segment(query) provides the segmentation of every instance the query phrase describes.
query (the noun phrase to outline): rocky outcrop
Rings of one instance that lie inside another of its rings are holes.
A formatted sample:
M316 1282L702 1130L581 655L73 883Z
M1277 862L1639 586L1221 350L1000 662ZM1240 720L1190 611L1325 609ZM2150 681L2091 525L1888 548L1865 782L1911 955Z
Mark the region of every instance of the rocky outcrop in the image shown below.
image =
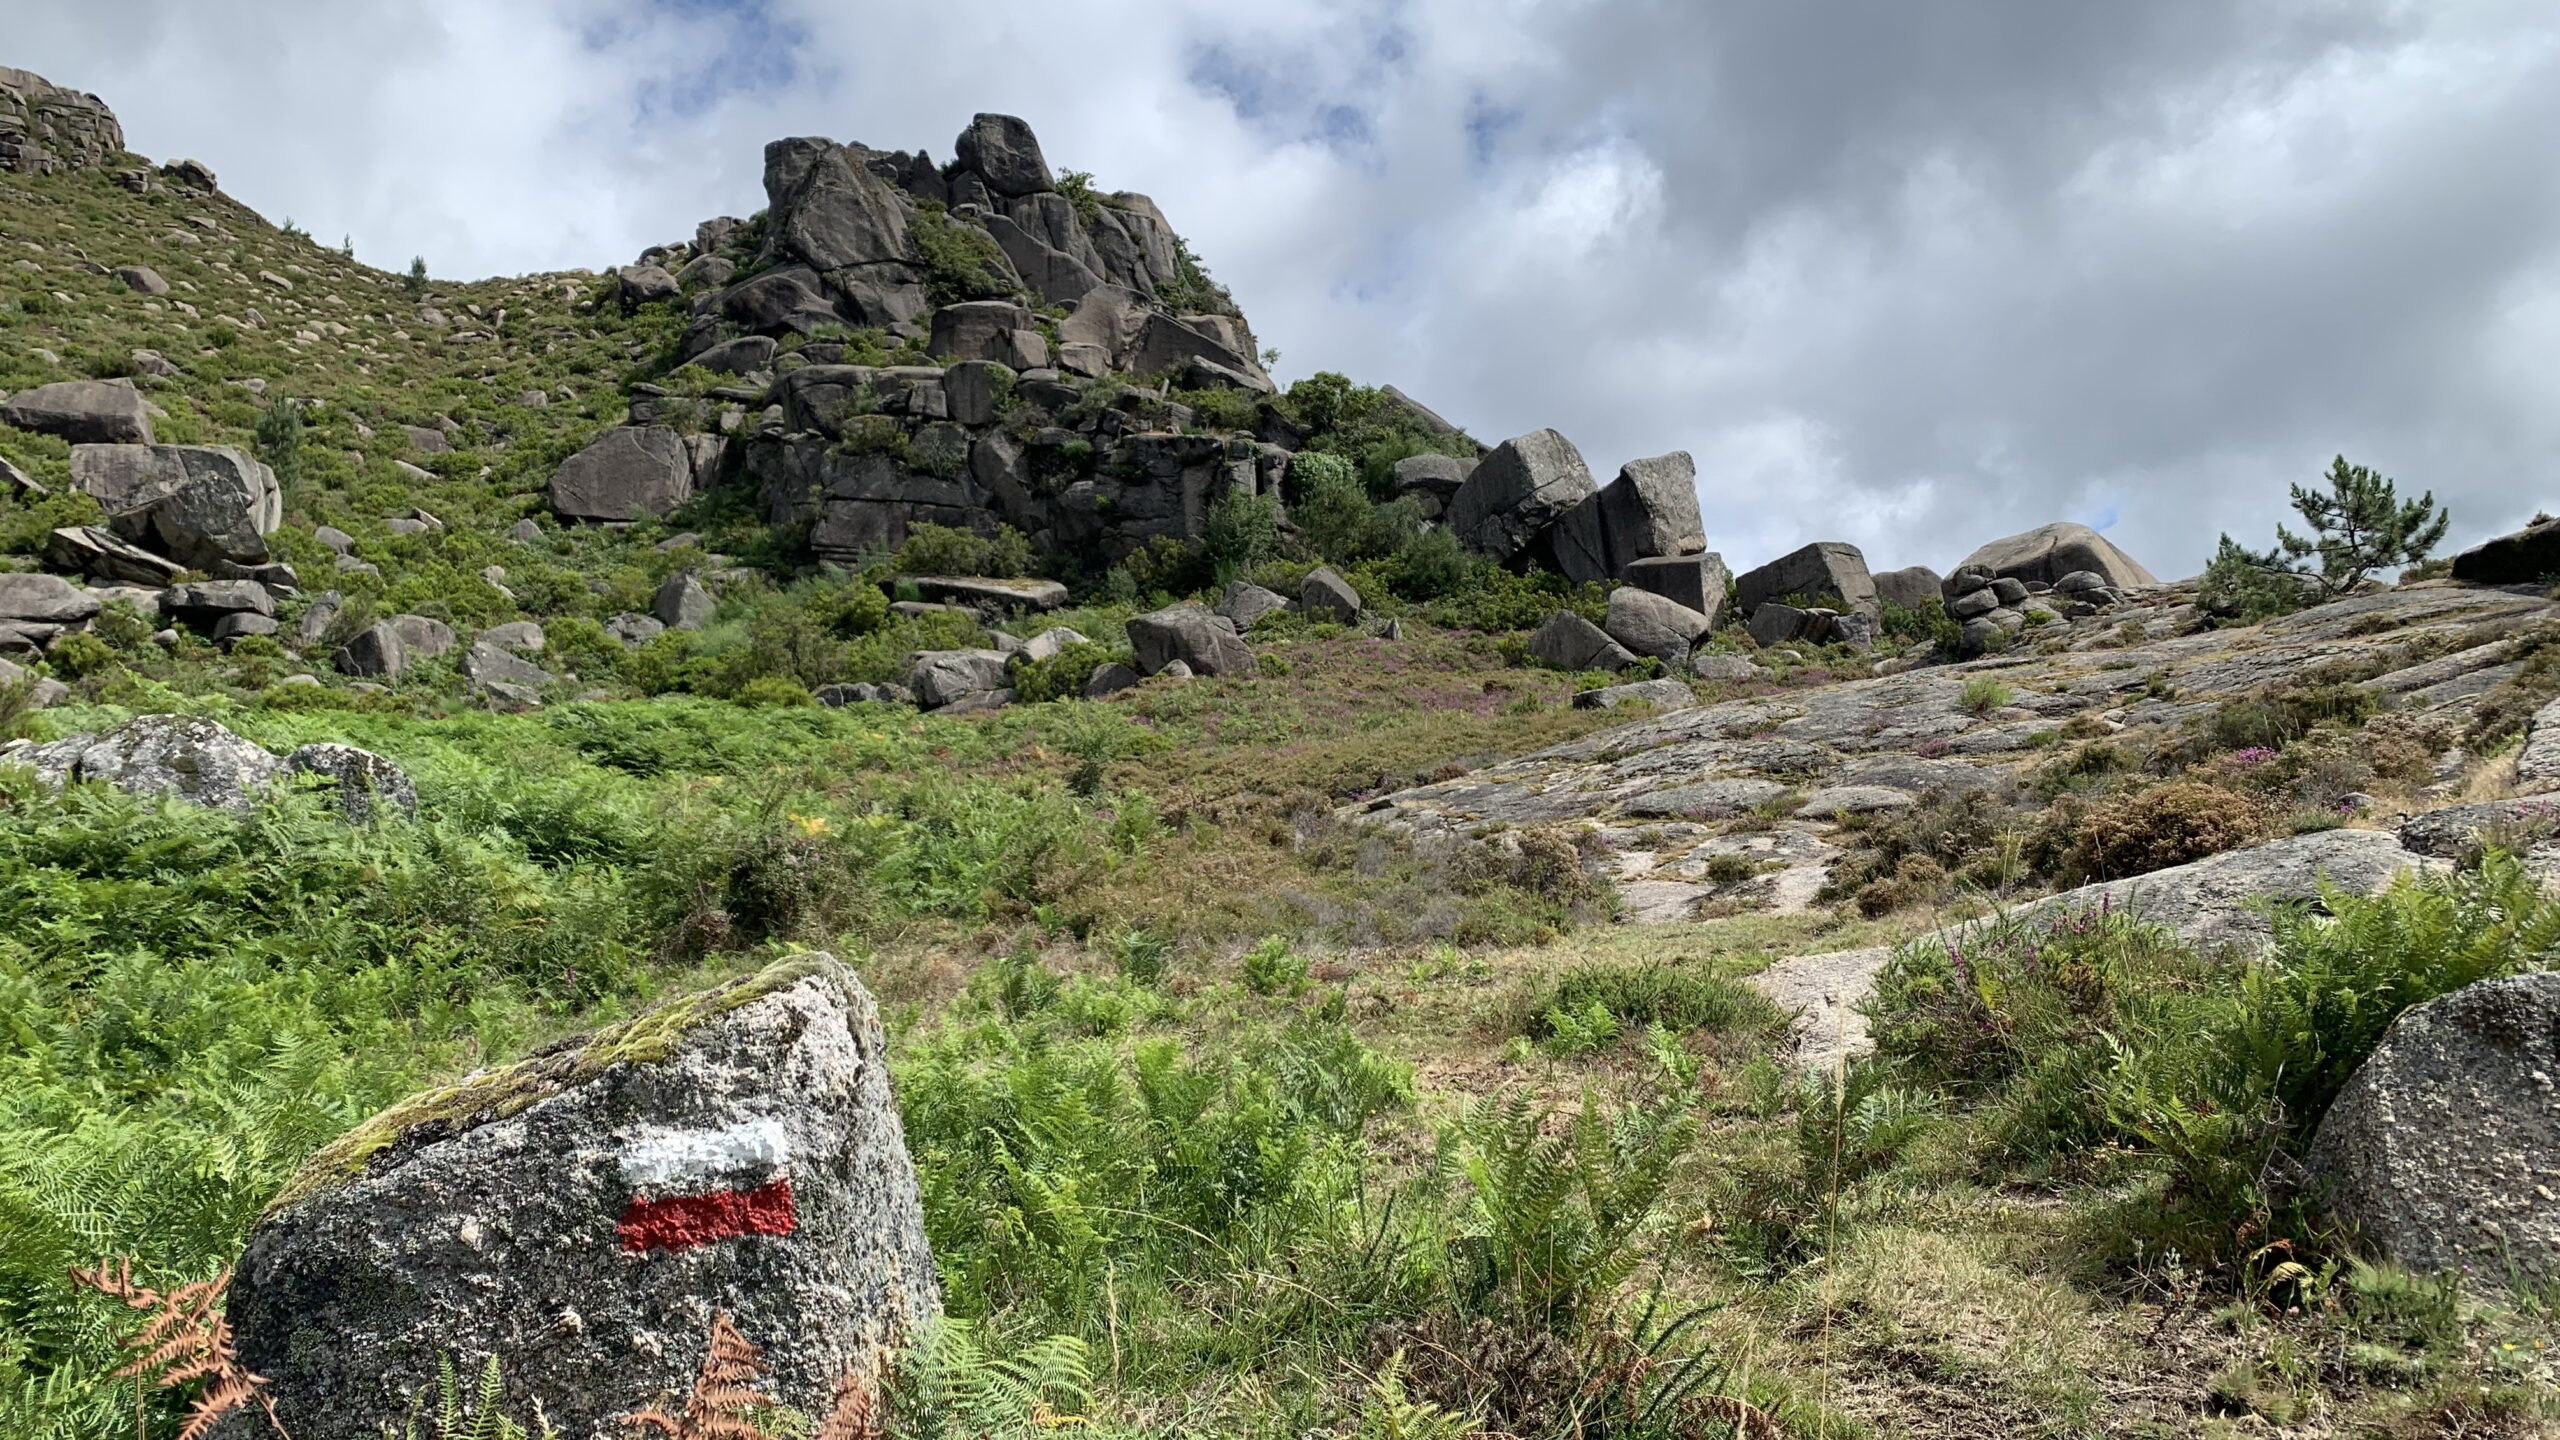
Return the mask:
M1031 127L1019 118L1005 115L979 113L954 144L959 170L975 175L996 196L1008 199L1033 195L1055 189L1054 180Z
M2483 1286L2502 1287L2512 1270L2529 1281L2560 1274L2560 1110L2554 1076L2560 1076L2560 974L2543 972L2482 981L2405 1011L2346 1084L2319 1125L2308 1156L2318 1193L2372 1248L2418 1272L2464 1272Z
M1197 603L1185 603L1132 618L1125 627L1139 672L1150 677L1177 663L1187 666L1188 673L1202 675L1247 674L1255 668L1254 656L1238 637L1231 622Z
M78 445L72 450L70 470L74 487L98 499L113 533L195 569L216 570L225 564L262 565L271 558L266 539L282 521L282 497L275 475L263 464L231 446L166 446Z
M625 521L668 514L692 494L694 467L683 436L671 428L651 425L616 427L560 464L548 485L547 498L554 513L570 520Z
M1879 608L1876 590L1859 547L1843 542L1815 542L1741 575L1735 581L1735 602L1745 616L1752 616L1770 602L1783 602L1803 608L1825 608L1874 614Z
M1720 555L1710 552L1701 554L1641 559L1626 565L1622 577L1625 584L1661 596L1707 617L1711 629L1722 616L1730 584L1730 573Z
M914 1170L904 1145L877 1009L857 979L830 957L818 953L396 1104L314 1156L257 1223L236 1274L229 1309L243 1363L270 1380L279 1418L298 1440L372 1440L407 1417L413 1391L432 1382L444 1356L467 1374L497 1355L511 1414L539 1410L563 1436L621 1434L622 1416L691 1387L715 1302L773 1366L768 1393L804 1416L827 1417L846 1388L872 1392L894 1347L940 1305Z
M1661 678L1622 685L1602 687L1575 693L1572 704L1577 708L1613 709L1630 704L1644 704L1660 710L1675 710L1693 706L1697 697L1686 683L1676 679Z
M1983 545L1966 557L1957 570L1976 569L1997 577L2052 585L2073 572L2093 572L2116 591L2159 584L2149 571L2088 526L2070 522L2057 522Z
M0 171L39 175L106 166L122 159L125 141L118 121L100 97L63 88L25 70L0 67Z
M1597 494L1586 462L1569 440L1552 429L1542 429L1504 442L1486 455L1449 501L1444 522L1464 545L1493 559L1509 562L1531 551L1553 524Z
M59 785L75 781L101 781L140 797L170 796L219 809L245 813L253 808L280 771L280 761L265 749L210 720L189 716L148 714L102 732L85 733L11 752L7 759L32 767L47 783Z
M48 538L43 562L53 570L113 583L165 587L189 567L126 542L102 526L80 526L56 528Z
M22 430L57 436L76 445L150 445L154 438L145 401L129 380L84 380L52 383L13 395L0 405L0 422Z

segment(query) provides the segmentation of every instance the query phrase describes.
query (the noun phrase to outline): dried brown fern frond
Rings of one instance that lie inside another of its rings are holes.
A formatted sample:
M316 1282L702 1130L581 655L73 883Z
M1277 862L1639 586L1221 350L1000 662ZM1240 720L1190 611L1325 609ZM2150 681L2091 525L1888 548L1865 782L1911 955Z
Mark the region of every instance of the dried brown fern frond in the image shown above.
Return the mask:
M754 1413L772 1407L774 1402L755 1385L771 1368L761 1360L761 1348L745 1339L725 1310L714 1312L705 1358L680 1415L671 1415L654 1406L627 1417L626 1423L638 1431L654 1430L666 1440L780 1440L755 1423Z
M259 1407L276 1435L290 1439L265 1391L266 1379L246 1371L237 1358L231 1328L218 1307L232 1273L228 1268L209 1280L192 1282L165 1293L133 1280L130 1259L119 1259L111 1270L104 1262L93 1270L70 1269L73 1282L122 1301L147 1316L139 1329L119 1343L130 1359L114 1373L117 1378L150 1379L160 1388L175 1389L197 1381L207 1382L194 1401L177 1440L202 1440L225 1415L253 1404Z
M811 1440L883 1440L887 1433L877 1382L861 1375L849 1375L839 1386L834 1404L826 1420L815 1433Z

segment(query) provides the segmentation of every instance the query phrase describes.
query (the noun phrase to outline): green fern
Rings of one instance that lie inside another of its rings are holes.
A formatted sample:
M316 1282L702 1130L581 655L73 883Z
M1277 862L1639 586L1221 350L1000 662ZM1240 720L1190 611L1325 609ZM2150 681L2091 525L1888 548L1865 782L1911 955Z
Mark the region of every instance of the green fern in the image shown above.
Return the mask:
M1030 1343L1011 1356L993 1356L975 1328L965 1320L946 1318L922 1329L897 1358L889 1388L896 1433L919 1440L1006 1440L1041 1436L1070 1424L1086 1435L1099 1433L1084 1414L1092 1402L1088 1347L1077 1337L1056 1334Z
M487 1358L475 1385L466 1393L450 1353L439 1355L439 1372L436 1384L418 1391L399 1440L528 1440L528 1436L548 1440L555 1432L536 1410L536 1429L531 1431L501 1413L503 1387L499 1360L493 1355ZM431 1415L422 1415L432 1393L434 1408Z

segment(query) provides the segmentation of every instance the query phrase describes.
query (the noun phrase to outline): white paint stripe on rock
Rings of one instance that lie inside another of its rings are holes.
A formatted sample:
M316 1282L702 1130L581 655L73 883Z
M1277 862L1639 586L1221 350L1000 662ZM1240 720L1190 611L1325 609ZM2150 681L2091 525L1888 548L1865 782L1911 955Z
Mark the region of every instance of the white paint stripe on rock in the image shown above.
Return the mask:
M788 1139L779 1121L764 1119L713 1129L653 1129L642 1132L624 1146L619 1157L620 1174L636 1190L657 1193L686 1193L724 1187L746 1179L760 1184L785 1169L791 1153Z

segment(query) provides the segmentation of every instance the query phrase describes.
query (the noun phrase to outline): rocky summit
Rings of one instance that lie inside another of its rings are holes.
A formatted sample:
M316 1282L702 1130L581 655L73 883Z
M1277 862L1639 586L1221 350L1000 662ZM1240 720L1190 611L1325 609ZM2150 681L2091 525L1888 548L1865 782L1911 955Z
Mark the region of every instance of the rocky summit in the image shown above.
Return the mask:
M98 96L0 73L0 1436L549 1436L1490 1435L2535 1434L2552 1422L2551 988L2560 930L2560 521L2444 554L2430 492L2349 463L2265 479L2308 537L2194 537L2195 577L2067 517L2021 513L1927 556L1801 533L1746 555L1705 523L1752 500L1698 450L1605 455L1527 412L1479 440L1399 388L1322 369L1290 380L1162 207L1050 155L1025 117L976 114L942 155L801 135L764 148L761 205L586 268L474 281L358 258L227 194L207 163L138 156Z

